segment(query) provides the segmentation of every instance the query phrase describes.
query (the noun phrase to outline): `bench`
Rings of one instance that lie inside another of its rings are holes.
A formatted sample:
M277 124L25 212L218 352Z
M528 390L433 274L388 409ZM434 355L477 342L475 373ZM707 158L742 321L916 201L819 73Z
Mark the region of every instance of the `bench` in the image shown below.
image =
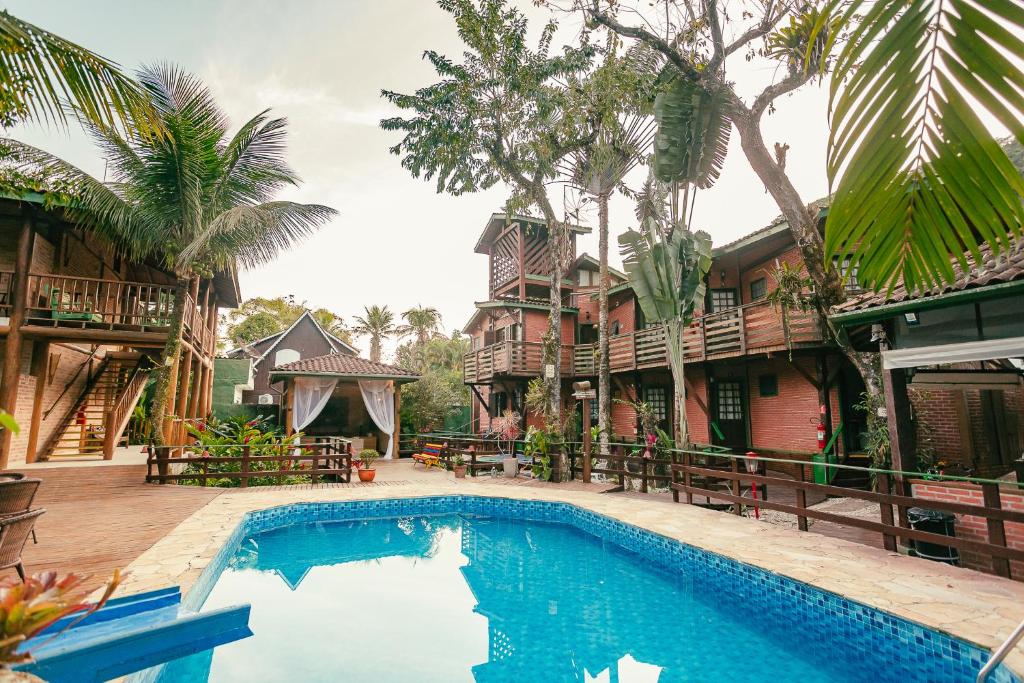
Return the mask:
M424 445L422 452L413 454L412 458L414 462L423 464L425 469L432 467L436 467L441 468L441 458L447 448L447 444L433 444L429 443Z

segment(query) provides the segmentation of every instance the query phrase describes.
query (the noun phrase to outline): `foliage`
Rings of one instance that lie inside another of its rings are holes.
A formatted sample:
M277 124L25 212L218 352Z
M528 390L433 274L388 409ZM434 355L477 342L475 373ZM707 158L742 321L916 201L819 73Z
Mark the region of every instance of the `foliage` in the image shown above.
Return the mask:
M867 417L867 426L864 438L866 451L872 462L872 468L887 469L891 466L891 449L887 421L879 416L880 410L884 408L884 397L879 394L871 394L866 392L861 395L861 401L854 405L855 410L862 412Z
M20 426L13 416L2 409L0 409L0 430L6 429L16 434L20 432Z
M400 337L414 336L418 344L424 344L440 330L441 316L437 309L430 307L417 306L409 309L401 314L406 323L397 328L397 332Z
M359 465L361 469L370 470L374 469L373 464L381 457L379 452L374 449L362 449L358 455Z
M397 333L398 328L395 324L394 313L386 306L373 305L368 307L364 306L365 316L355 316L356 325L352 329L352 333L359 336L370 336L370 360L377 362L381 361L382 344L384 340Z
M21 120L63 124L67 122L67 109L72 108L76 117L93 124L111 127L119 125L148 135L161 132L160 122L142 88L130 78L124 75L116 64L72 42L2 11L0 15L0 55L3 66L0 70L0 127L9 128Z
M563 442L559 433L548 429L540 429L535 426L529 426L524 439L524 456L533 460L534 464L534 478L544 481L550 480L552 474L551 455Z
M283 455L293 448L281 446L286 437L283 432L274 426L271 418L262 416L251 419L243 416L236 416L222 421L215 419L200 421L195 424L185 423L187 431L197 441L193 448L204 457L224 457L241 458L247 445L251 456ZM276 476L254 476L249 478L249 486L301 483L303 463L291 463L283 461L251 461L248 466L251 472L286 470L294 464L295 475L280 479ZM242 481L236 477L217 477L217 474L241 472L241 462L205 462L205 470L208 477L206 485L218 487L238 487ZM183 473L193 475L203 473L203 463L188 463ZM197 479L186 479L181 482L187 485L200 485ZM303 434L296 433L291 436L296 442Z
M671 64L665 67L668 82L657 95L654 104L654 114L658 124L654 145L653 170L659 181L667 183L690 183L699 188L708 188L717 180L728 150L731 127L727 112L728 104L722 89L710 87L682 74Z
M453 467L461 467L465 465L465 460L463 455L461 451L456 450L453 455L451 460Z
M507 409L503 414L497 417L492 420L492 432L495 434L500 451L502 440L508 442L508 454L514 454L515 450L514 442L521 436L522 432L520 425L523 417L515 410Z
M658 430L658 419L653 406L646 402L638 400L636 401L631 401L620 399L616 399L617 403L630 407L635 413L640 422L642 431L645 436L656 435Z
M1019 2L1007 0L853 0L846 5L843 21L855 24L836 64L831 83L828 176L836 187L826 232L826 254L841 257L850 254L860 283L874 289L890 289L902 280L910 291L956 281L955 261L963 271L970 269L968 255L980 263L980 243L988 244L996 254L1011 247L1024 225L1024 179L981 119L987 113L1011 131L1016 140L1024 142L1024 70L1005 55L1024 55L1024 43L1019 30L1024 24L1024 11Z
M317 323L327 332L337 337L347 344L352 344L351 333L346 327L341 316L325 308L310 309L305 301L297 302L293 295L269 299L261 297L250 298L226 315L228 341L235 346L243 346L285 330L308 310Z
M765 297L766 301L770 303L774 309L780 311L782 320L784 336L792 361L792 342L790 330L790 312L794 310L802 312L807 312L813 309L813 280L806 275L801 268L791 267L787 262L781 262L770 274L776 285Z
M401 386L401 422L403 430L415 433L431 432L443 427L445 420L459 412L461 407L469 405L471 398L469 389L463 382L462 371L463 357L470 349L469 339L456 333L450 338L440 335L434 337L421 345L417 342L408 342L397 348L396 361L399 367L416 372L421 376L418 381Z
M8 576L0 580L0 667L31 661L31 655L22 648L23 644L39 635L44 630L65 617L78 614L78 618L65 629L103 607L121 582L120 571L116 569L99 600L94 603L85 602L90 591L79 588L86 577L71 573L59 579L56 572L44 572L33 575L22 582L18 577Z

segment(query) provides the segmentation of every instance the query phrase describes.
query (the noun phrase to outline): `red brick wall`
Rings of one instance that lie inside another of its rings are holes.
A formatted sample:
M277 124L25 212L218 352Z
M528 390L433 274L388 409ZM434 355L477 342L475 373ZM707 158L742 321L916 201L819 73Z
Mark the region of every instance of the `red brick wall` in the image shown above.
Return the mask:
M698 404L696 397L700 398L704 405L709 408L706 377L703 369L696 367L686 369L686 375L692 386L693 391L688 391L687 402L687 418L691 441L699 443L710 443L708 417Z
M748 393L751 445L756 450L817 451L817 445L815 428L820 414L817 390L783 358L775 358L751 363L748 367L749 386ZM760 397L759 376L763 374L775 374L778 379L778 395L771 397ZM815 371L813 359L795 357L792 361L813 376ZM838 402L837 398L832 401L837 410ZM838 426L838 412L833 419Z
M795 246L782 253L750 266L744 270L740 278L741 286L741 300L744 304L751 303L750 292L750 283L761 278L765 278L768 292L775 290L777 285L771 274L783 263L802 272L806 272L801 255L798 248Z
M982 489L977 485L962 483L945 483L914 481L912 485L913 496L918 498L975 505L983 505ZM956 537L983 542L988 542L987 524L985 518L973 515L956 515ZM1024 512L1024 491L1008 487L1000 487L1001 508ZM1024 551L1024 524L1013 522L1003 522L1008 547ZM961 551L961 559L963 566L978 570L991 573L991 562L987 557L967 551ZM1011 561L1011 576L1018 580L1024 580L1024 562Z
M609 330L613 329L614 322L619 322L621 335L636 330L635 300L631 297L619 305L609 309Z

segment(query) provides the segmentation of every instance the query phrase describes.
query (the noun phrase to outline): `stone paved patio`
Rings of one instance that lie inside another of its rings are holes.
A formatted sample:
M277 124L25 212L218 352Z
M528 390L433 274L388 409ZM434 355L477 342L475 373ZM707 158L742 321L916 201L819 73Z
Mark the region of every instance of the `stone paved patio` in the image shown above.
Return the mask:
M334 501L438 495L463 494L568 502L729 557L796 579L989 648L997 647L1024 616L1024 584L893 553L858 543L813 533L803 533L693 506L665 504L631 496L601 494L581 484L568 488L511 483L487 478L456 480L448 473L413 469L406 463L384 463L378 475L382 485L229 490L211 500L132 562L124 592L135 592L176 584L187 591L223 544L246 512L287 503ZM1016 672L1024 672L1024 647L1018 647L1006 661Z

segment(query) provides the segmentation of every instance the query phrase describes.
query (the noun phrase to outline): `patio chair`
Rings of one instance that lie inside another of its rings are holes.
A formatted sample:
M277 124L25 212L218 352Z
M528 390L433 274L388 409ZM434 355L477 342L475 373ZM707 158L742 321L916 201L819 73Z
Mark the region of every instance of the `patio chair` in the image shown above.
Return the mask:
M423 464L425 469L432 467L441 467L440 461L443 453L447 447L443 444L433 444L429 443L424 445L422 452L413 454L412 458L414 462Z
M23 582L26 577L22 559L22 552L36 521L46 510L41 508L20 514L8 516L0 519L0 569L15 568Z
M35 478L26 478L19 473L0 473L0 519L27 512L31 509L32 503L42 480ZM34 529L32 529L33 543L37 542Z

